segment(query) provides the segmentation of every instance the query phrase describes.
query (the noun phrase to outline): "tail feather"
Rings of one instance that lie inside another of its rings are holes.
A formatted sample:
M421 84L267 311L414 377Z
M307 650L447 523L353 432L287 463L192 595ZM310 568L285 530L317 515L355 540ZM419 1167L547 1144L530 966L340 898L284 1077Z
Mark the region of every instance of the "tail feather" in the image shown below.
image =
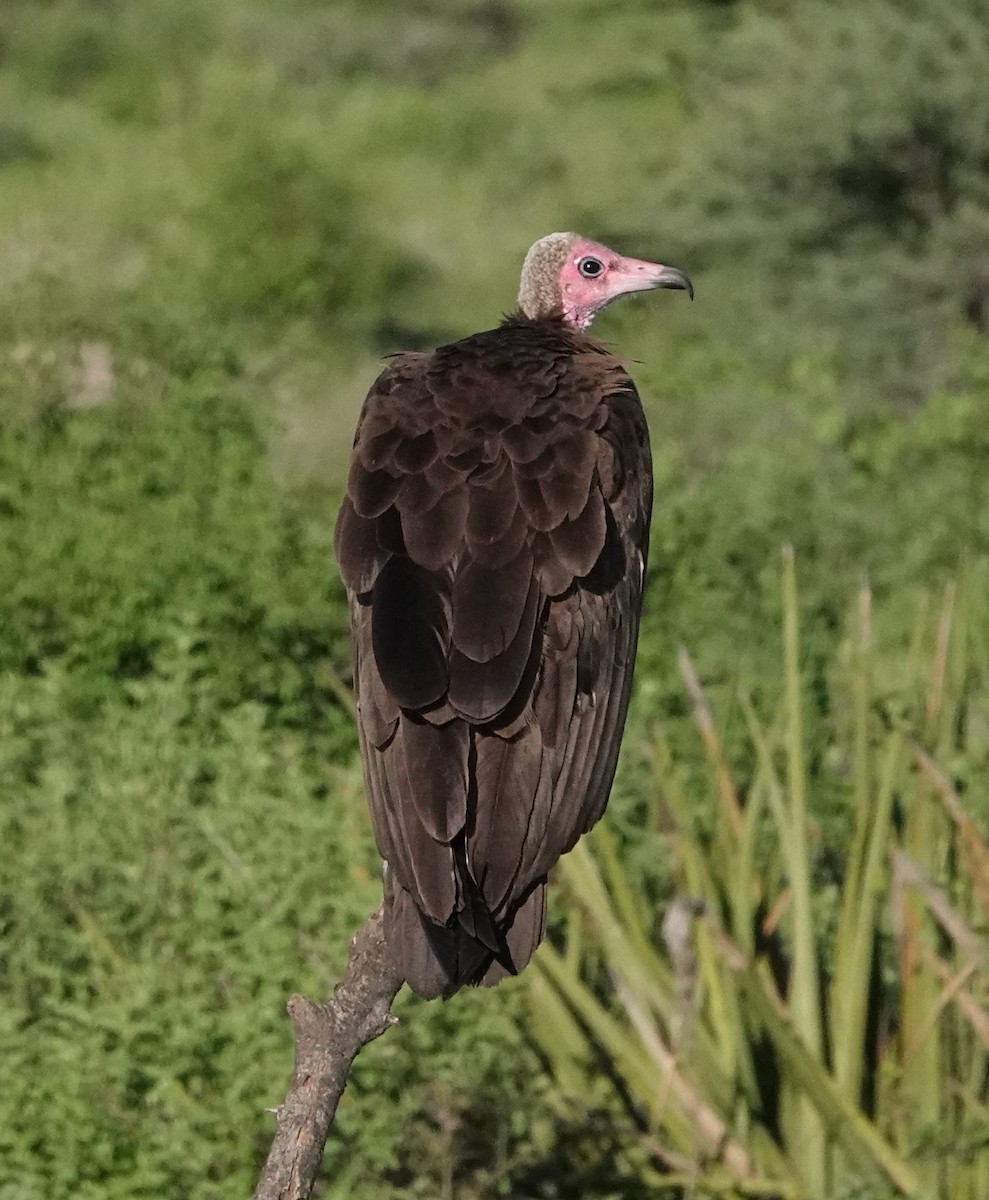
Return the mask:
M454 845L454 858L460 893L460 903L457 920L461 928L474 940L486 947L497 960L505 956L504 938L497 926L480 887L475 880L467 862L465 845L461 842Z
M491 951L456 923L446 926L438 925L422 914L409 893L391 877L386 893L385 912L385 937L394 959L412 990L423 999L449 998L458 988L482 971L492 959Z
M480 926L477 906L461 912L449 925L438 925L422 914L407 891L388 872L385 909L385 936L396 962L412 990L423 999L448 998L464 985L479 984L490 986L507 976L517 974L526 964L543 936L545 925L545 880L538 881L512 914L511 925L497 926L486 908ZM493 939L499 944L496 952L489 944Z
M520 972L528 963L545 934L546 916L546 879L542 878L534 885L513 912L511 924L503 930L510 967L506 967L504 960L495 960L491 962L478 982L486 986L493 986L508 975Z

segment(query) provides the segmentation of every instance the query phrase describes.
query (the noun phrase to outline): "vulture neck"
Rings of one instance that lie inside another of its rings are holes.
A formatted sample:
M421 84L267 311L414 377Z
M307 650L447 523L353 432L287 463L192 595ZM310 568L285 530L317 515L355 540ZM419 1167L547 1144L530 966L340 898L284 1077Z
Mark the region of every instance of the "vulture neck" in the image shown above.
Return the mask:
M584 352L611 353L604 344L570 323L561 311L537 317L529 317L520 308L503 317L500 328L507 331L525 331L529 333L540 333L546 338L563 345L572 352Z

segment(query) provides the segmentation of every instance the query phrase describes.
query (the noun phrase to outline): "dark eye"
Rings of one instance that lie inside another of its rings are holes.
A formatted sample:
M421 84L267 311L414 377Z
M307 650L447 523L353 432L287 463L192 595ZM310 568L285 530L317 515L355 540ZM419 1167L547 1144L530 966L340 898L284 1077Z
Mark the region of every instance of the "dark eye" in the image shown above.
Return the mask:
M600 276L604 270L604 264L598 259L592 256L584 256L577 264L577 268L582 277L589 279L594 279Z

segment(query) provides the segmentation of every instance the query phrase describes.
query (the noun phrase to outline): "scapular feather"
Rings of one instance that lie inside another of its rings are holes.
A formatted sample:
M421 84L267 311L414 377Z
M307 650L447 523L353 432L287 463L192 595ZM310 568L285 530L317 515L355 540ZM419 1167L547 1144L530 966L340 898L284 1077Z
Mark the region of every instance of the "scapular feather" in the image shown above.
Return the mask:
M465 656L479 663L487 662L504 652L516 636L531 589L532 571L532 553L524 547L516 558L499 569L490 568L469 558L460 564L455 574L452 591L452 629L453 645Z
M422 471L435 461L438 451L436 439L432 431L428 430L418 436L407 438L398 443L392 453L392 460L399 471L405 474Z
M337 518L334 539L335 552L340 572L346 586L353 594L362 595L370 591L381 570L391 556L391 552L380 544L377 535L377 522L358 516L348 496L343 502Z
M361 517L376 518L392 503L403 483L402 477L390 474L385 470L368 471L361 462L355 459L351 464L347 490L356 512Z
M546 531L561 523L567 514L566 506L558 503L544 489L545 480L516 477L516 486L519 502L527 517L533 530Z
M466 525L466 535L470 545L482 544L488 545L496 542L505 535L512 523L517 509L517 503L510 475L504 473L490 487L478 486L472 489Z
M533 535L524 512L514 505L512 518L503 535L494 542L473 541L469 522L466 532L467 548L473 561L479 564L492 568L501 568L518 557L524 545L532 545Z
M546 438L533 429L529 422L523 422L509 426L504 432L502 438L506 450L513 463L518 464L528 463L536 459L546 447Z
M553 525L554 529L566 519L576 519L586 506L592 483L592 476L590 472L580 475L573 473L561 472L544 479L541 484L542 490L548 504L552 506L554 511L561 514L561 520Z
M445 580L403 557L392 557L381 571L372 590L372 646L378 671L383 684L401 707L414 709L433 705L446 693L448 679L449 615Z
M434 506L426 510L405 513L402 517L402 531L408 554L418 564L430 570L437 571L444 567L452 558L463 541L468 505L468 496L460 490L442 495Z
M450 656L450 677L448 698L455 711L466 720L474 724L486 724L495 720L511 705L525 676L532 648L539 605L539 586L531 580L521 620L514 638L503 652L483 663L468 657L454 647Z
M603 550L607 529L604 505L599 491L591 491L583 508L574 519L567 518L547 535L552 548L561 563L573 577L586 576L594 566Z
M559 597L573 585L574 573L558 555L548 533L538 533L532 539L535 574L545 595L551 597Z

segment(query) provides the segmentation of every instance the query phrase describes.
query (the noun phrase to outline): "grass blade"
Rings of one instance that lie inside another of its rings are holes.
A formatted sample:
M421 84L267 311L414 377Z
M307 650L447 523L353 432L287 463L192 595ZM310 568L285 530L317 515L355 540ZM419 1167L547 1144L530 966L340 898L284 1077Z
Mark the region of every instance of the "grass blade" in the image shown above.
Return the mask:
M789 984L789 1004L795 1030L812 1058L821 1062L822 1037L817 949L813 924L806 793L806 771L803 746L802 695L798 628L799 622L795 567L792 549L787 547L783 555L783 606L787 764L791 839L786 865L792 889L793 961ZM825 1131L818 1112L807 1097L797 1098L795 1112L796 1136L803 1147L805 1179L811 1194L824 1197L827 1186L827 1167Z

